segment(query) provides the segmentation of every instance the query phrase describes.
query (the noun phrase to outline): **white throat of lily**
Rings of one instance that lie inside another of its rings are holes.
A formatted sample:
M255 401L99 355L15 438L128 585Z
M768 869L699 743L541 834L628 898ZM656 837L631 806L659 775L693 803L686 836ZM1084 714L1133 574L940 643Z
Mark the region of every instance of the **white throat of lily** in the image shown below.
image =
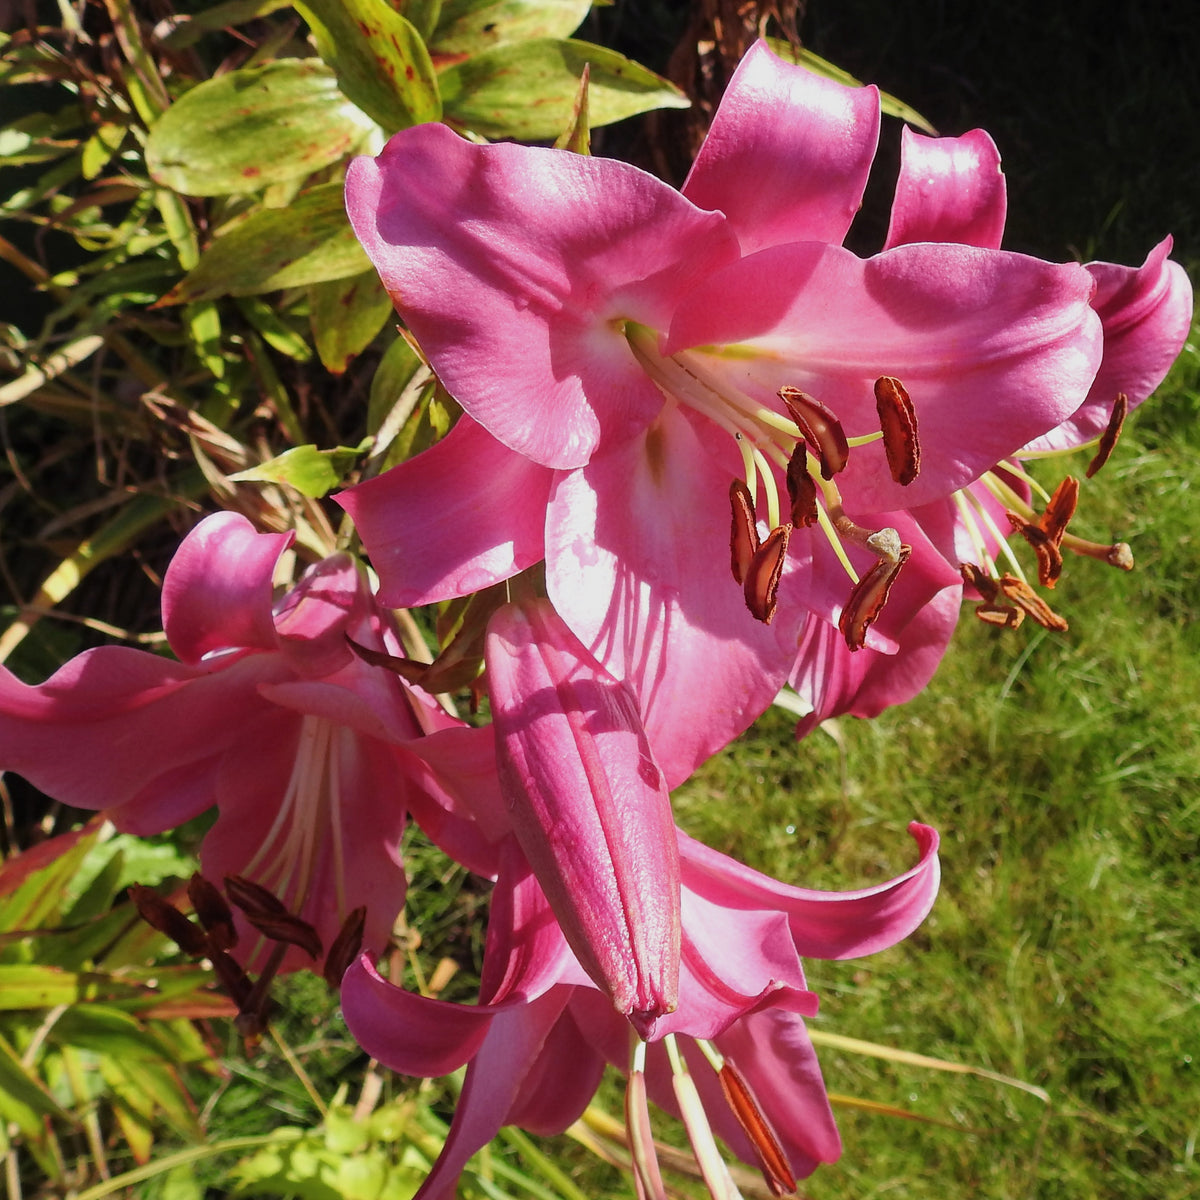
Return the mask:
M647 327L626 321L623 334L636 358L670 403L679 403L706 417L733 439L743 463L743 476L731 481L731 567L735 582L742 585L748 609L756 619L769 624L775 614L778 590L792 530L817 526L829 542L848 577L849 595L838 625L851 651L864 647L868 629L881 612L894 581L911 552L893 528L865 529L847 517L834 477L845 468L852 448L882 439L893 480L904 486L913 481L920 471L920 446L914 407L901 381L880 376L874 387L880 429L858 436L847 436L838 417L818 399L788 385L777 391L784 411L768 407L714 374L703 350L686 350L664 357L659 350L659 334ZM849 544L875 555L876 564L860 576L845 550ZM769 532L763 539L757 529L760 510ZM782 477L788 495L785 509L777 476Z

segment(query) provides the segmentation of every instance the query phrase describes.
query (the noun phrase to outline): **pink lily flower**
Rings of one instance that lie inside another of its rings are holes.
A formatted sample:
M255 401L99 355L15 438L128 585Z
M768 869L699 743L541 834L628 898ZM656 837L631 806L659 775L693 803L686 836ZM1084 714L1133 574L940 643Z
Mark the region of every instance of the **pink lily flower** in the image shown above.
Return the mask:
M365 946L383 948L404 898L406 881L398 846L408 812L418 814L440 838L482 871L492 869L491 852L414 750L425 734L458 725L431 698L353 654L346 638L372 649L401 654L387 614L375 604L358 569L347 555L336 555L312 566L290 590L273 603L273 576L292 535L257 533L241 515L222 513L206 517L185 537L165 576L162 598L164 631L179 661L127 647L102 647L79 654L40 686L29 686L0 669L0 768L17 772L43 791L73 807L105 811L119 829L143 835L169 830L216 806L218 815L201 848L202 869L210 879L241 875L265 887L314 930L327 950L350 911L366 906ZM246 966L262 966L263 940L238 914L241 934L236 954ZM281 964L284 971L314 966L308 955L293 946Z
M964 244L905 243L862 261L840 246L860 201L876 146L880 110L876 90L845 88L782 62L759 44L740 65L682 193L625 164L517 145L472 146L438 125L402 131L377 159L356 159L347 177L347 207L355 229L411 331L467 415L435 449L343 494L392 605L426 603L506 578L545 557L549 595L572 629L619 677L684 698L709 690L723 697L690 731L689 768L734 736L770 702L790 668L805 615L851 626L861 646L892 649L877 627L879 588L852 593L855 580L894 581L904 548L894 527L871 527L864 519L942 500L1022 445L1057 427L1083 404L1100 360L1100 325L1089 304L1095 282L1085 269ZM730 537L730 480L741 480L733 527Z
M418 1200L450 1198L468 1158L510 1122L542 1135L561 1132L579 1116L596 1091L605 1064L611 1062L630 1075L630 1128L647 1129L646 1096L673 1115L682 1115L713 1195L730 1196L712 1139L713 1130L742 1159L761 1168L777 1190L794 1190L795 1180L839 1156L841 1144L803 1018L815 1015L818 999L806 986L799 957L846 958L872 953L906 937L928 913L938 886L937 834L926 826L912 824L920 859L913 868L885 884L853 892L829 893L784 886L678 833L682 888L682 950L678 1009L658 1022L649 1045L637 1042L631 1057L629 1028L580 967L513 838L505 841L499 878L493 894L479 1005L458 1005L409 993L383 979L367 954L349 968L342 983L342 1009L351 1031L367 1052L401 1073L423 1077L444 1074L468 1064L466 1079L444 1150L418 1194ZM656 1165L644 1139L635 1154L643 1189L655 1195ZM750 1098L751 1117L730 1099L730 1089Z

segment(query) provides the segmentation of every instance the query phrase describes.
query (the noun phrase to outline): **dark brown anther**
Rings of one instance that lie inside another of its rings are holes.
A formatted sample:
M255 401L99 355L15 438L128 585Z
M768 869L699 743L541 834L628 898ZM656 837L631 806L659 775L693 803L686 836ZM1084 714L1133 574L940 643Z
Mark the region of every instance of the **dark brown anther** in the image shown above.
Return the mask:
M1057 545L1052 541L1041 527L1030 522L1021 515L1010 510L1006 510L1006 515L1013 529L1021 534L1034 551L1037 558L1039 582L1045 587L1053 588L1061 574L1063 566L1062 554Z
M778 1137L753 1095L740 1072L727 1059L718 1073L723 1095L754 1149L764 1178L773 1195L778 1196L796 1193L796 1181Z
M1090 479L1105 465L1117 443L1125 419L1128 413L1128 396L1124 393L1118 393L1107 427L1100 438L1097 450L1086 471L1086 477Z
M357 957L361 949L365 926L366 906L359 906L350 913L343 923L325 959L322 974L329 986L335 990L339 989L343 974Z
M1021 609L1011 606L988 604L976 605L975 613L979 620L989 624L1005 628L1014 629L1019 628L1023 622L1025 614Z
M1006 515L1013 528L1023 536L1033 549L1038 559L1039 581L1044 587L1053 588L1061 574L1063 563L1061 547L1069 522L1077 508L1079 488L1078 480L1067 475L1059 484L1036 525L1018 514L1006 509Z
M730 497L732 513L731 538L731 569L735 582L741 584L745 580L753 558L760 546L754 510L753 498L747 486L742 480L734 479L730 486Z
M207 933L210 946L215 950L228 950L237 944L237 934L234 926L232 910L217 887L197 872L189 880L187 891L197 917Z
M807 454L803 444L798 444L787 465L786 482L791 504L791 521L793 525L805 528L812 526L819 519L816 483L807 469Z
M228 897L245 915L248 921L263 934L277 941L300 947L314 959L320 958L323 950L319 936L310 924L291 914L286 908L270 891L253 881L239 876L227 876L225 882Z
M883 610L892 586L912 551L912 546L900 545L898 556L893 560L881 558L855 585L839 619L838 626L851 652L864 648L867 631Z
M1036 623L1049 630L1057 632L1066 632L1069 627L1068 623L1051 609L1023 580L1006 573L998 581L1000 594L1013 605L1019 608Z
M754 555L747 571L744 584L744 592L747 605L752 615L765 624L770 624L776 609L778 587L782 574L792 527L786 523L772 530Z
M225 951L217 951L212 956L213 968L221 987L240 1009L244 1007L253 993L254 985L244 969Z
M827 481L846 467L849 453L848 442L841 423L831 411L818 400L794 387L785 386L779 389L779 395L808 446L820 461L822 477Z
M168 936L187 954L198 957L209 954L209 941L202 929L151 888L135 883L130 885L130 895L141 917L154 929Z
M894 481L903 486L911 484L920 472L921 454L915 410L907 391L898 379L884 376L876 380L874 387L877 408L889 469Z

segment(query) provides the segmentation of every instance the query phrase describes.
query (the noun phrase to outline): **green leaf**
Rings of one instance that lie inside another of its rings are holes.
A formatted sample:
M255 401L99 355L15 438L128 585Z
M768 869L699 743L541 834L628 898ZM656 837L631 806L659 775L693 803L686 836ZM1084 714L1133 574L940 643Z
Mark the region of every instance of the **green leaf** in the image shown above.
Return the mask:
M237 301L237 306L251 325L271 347L297 362L307 362L311 360L312 350L304 335L286 322L272 306L261 300L251 297L240 297Z
M24 1066L14 1048L0 1035L0 1116L17 1122L28 1135L38 1136L42 1116L51 1116L70 1121L70 1117L36 1076Z
M501 46L474 56L447 69L440 77L446 120L488 138L514 138L527 141L555 139L571 124L584 65L590 66L588 99L589 121L592 128L659 107L686 108L690 102L674 85L612 50L578 41L546 38Z
M342 93L331 69L318 60L283 59L258 68L239 70L202 83L181 97L152 125L146 148L146 164L156 183L194 197L254 192L281 182L302 178L340 159L358 148L372 127L363 114Z
M212 243L202 255L198 266L158 302L163 305L213 298L223 295L245 296L358 275L370 265L353 234L345 214L340 182L311 187L285 209L261 209Z
M136 995L143 992L144 988L118 981L101 974L66 971L55 967L32 964L0 964L0 1011L47 1008L59 1005L71 1005L100 998L117 999Z
M34 930L45 925L56 924L65 905L71 901L68 886L99 836L101 826L97 823L84 829L56 837L10 858L0 872L0 931L7 932Z
M322 497L339 484L344 476L372 443L368 437L357 447L337 447L331 450L318 450L314 444L296 447L269 461L231 476L234 481L268 481L288 484L305 495L314 498Z
M335 70L342 92L388 132L441 118L438 84L426 46L414 26L384 0L308 0L294 5L311 27L321 56Z
M311 327L319 356L326 369L335 374L343 373L353 358L369 345L393 312L392 301L372 268L358 276L311 286L309 290Z
M265 16L289 5L291 0L226 0L201 12L185 15L174 14L166 20L175 23L175 27L161 40L163 45L174 50L182 49L195 43L206 33L220 31Z
M437 55L474 54L499 45L539 38L566 38L579 27L591 6L591 0L447 0L443 3L439 24L431 41L431 50Z

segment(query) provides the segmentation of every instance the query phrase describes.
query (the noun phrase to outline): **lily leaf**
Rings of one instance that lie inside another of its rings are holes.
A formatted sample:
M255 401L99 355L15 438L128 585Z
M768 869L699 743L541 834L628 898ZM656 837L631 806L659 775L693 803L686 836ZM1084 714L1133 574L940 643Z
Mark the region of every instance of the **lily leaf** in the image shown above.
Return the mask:
M234 481L269 481L289 484L307 497L321 498L339 484L361 454L370 447L372 439L366 438L358 447L337 447L331 450L319 450L314 444L296 447L269 461L231 476Z
M194 269L157 303L162 306L227 295L246 296L360 274L368 268L369 262L354 236L345 214L340 182L316 186L298 196L288 208L259 210L211 244Z
M591 0L447 0L442 6L440 20L431 42L431 49L436 56L458 54L471 55L499 45L539 38L566 38L579 27L591 6Z
M261 67L234 71L196 86L175 103L152 125L146 147L146 161L151 176L163 186L187 195L208 196L254 192L277 183L305 177L356 150L371 130L371 123L341 92L333 72L320 60L284 59Z
M309 290L311 326L318 354L326 369L335 374L344 373L353 358L369 345L393 311L392 302L375 272L372 268L358 276L314 285Z
M415 27L385 0L307 0L294 5L313 30L320 54L336 73L342 92L388 132L441 118L438 83L427 48Z
M489 138L513 138L529 141L554 139L573 122L580 79L586 64L590 69L588 100L590 126L597 127L656 108L686 108L691 103L674 85L614 51L573 39L543 38L500 46L476 55L445 70L440 77L446 121Z

